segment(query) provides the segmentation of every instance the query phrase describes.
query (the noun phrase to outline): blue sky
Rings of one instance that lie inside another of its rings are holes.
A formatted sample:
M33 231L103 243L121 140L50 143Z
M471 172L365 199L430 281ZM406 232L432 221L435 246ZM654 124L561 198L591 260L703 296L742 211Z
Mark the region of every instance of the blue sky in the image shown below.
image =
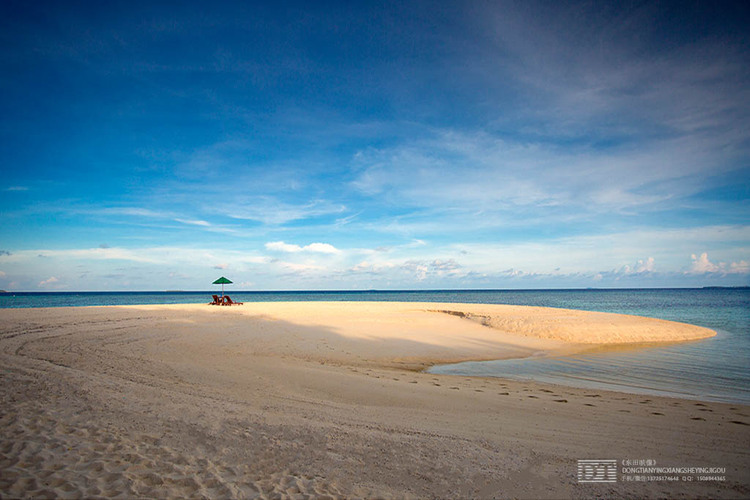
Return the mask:
M750 285L750 15L743 2L220 2L1 2L0 6L0 288L8 290L205 290L221 274L247 290L628 287Z

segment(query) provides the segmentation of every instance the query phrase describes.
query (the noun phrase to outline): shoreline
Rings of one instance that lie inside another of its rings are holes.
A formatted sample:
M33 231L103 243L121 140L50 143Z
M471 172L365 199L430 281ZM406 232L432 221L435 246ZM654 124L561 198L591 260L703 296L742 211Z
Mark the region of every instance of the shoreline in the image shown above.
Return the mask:
M263 303L263 313L247 306L215 308L205 305L177 306L131 306L1 310L0 319L0 491L4 496L48 496L221 497L298 496L412 498L479 497L558 498L700 496L734 498L750 494L745 474L750 464L743 444L750 438L750 406L571 388L542 383L430 374L408 370L428 360L473 356L478 352L517 354L565 344L557 340L495 334L496 330L465 318L403 309L404 305L380 305L369 317L349 314L359 306L337 312L316 304L288 309ZM638 483L584 484L576 482L576 460L593 458L651 458L661 465L726 467L726 481L709 483Z

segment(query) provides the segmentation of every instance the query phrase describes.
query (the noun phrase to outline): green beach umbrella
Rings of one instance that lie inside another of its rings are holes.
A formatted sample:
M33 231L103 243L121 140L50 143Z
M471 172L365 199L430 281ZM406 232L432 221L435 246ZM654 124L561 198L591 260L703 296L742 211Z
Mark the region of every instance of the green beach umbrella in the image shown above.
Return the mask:
M221 284L222 286L222 290L221 294L223 299L224 285L225 284L232 284L232 282L223 276L212 283L214 284Z

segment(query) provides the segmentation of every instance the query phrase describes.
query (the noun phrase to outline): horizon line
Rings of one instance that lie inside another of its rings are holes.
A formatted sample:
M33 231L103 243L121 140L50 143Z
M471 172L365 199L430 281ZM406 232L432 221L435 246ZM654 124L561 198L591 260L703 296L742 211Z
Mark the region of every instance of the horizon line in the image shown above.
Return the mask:
M303 289L295 290L291 289L273 290L235 290L231 293L265 294L269 293L396 293L460 292L495 292L518 291L585 291L590 290L595 291L636 290L691 290L714 289L749 289L750 285L724 286L716 286L708 285L693 287L573 287L551 288L472 288L402 289ZM165 294L172 293L176 294L183 293L188 294L213 293L217 290L66 290L46 291L42 290L32 291L25 290L17 291L0 290L0 294L4 295L23 294L64 294L87 293L128 293Z

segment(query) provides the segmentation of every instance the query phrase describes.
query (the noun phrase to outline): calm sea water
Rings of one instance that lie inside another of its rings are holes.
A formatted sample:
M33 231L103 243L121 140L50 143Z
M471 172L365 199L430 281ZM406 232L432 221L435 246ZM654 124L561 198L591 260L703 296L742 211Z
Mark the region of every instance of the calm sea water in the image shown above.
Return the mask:
M409 301L509 304L554 307L631 314L678 321L707 327L719 331L717 337L700 341L630 351L597 353L574 356L464 363L434 367L430 371L434 373L528 379L565 385L750 404L750 289L651 289L615 290L446 291L286 292L230 292L233 299L246 302L297 301ZM205 292L129 292L35 293L0 294L0 308L195 303L207 303L215 291Z

